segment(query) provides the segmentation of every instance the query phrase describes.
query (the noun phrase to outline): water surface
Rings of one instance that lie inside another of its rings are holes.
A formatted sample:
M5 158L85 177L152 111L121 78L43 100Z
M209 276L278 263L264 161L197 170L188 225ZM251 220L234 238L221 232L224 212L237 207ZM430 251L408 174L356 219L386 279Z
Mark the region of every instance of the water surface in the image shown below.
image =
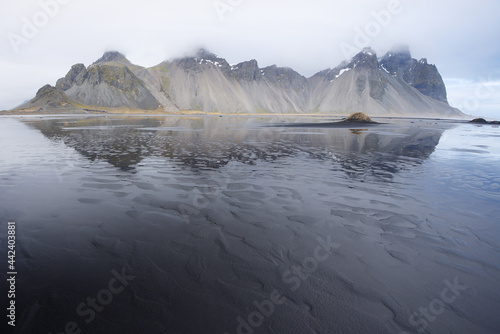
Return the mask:
M445 121L384 119L381 125L348 129L313 127L285 128L283 123L332 121L327 118L248 117L98 116L0 117L0 214L2 247L6 248L7 221L17 222L17 280L18 324L15 333L61 333L68 322L75 322L83 333L246 333L418 333L499 333L500 227L498 222L500 198L500 128ZM107 287L115 269L136 277L87 323L90 317L77 314L78 306ZM256 312L277 293L284 302ZM459 287L455 296L449 287L451 283ZM0 262L6 267L5 256Z

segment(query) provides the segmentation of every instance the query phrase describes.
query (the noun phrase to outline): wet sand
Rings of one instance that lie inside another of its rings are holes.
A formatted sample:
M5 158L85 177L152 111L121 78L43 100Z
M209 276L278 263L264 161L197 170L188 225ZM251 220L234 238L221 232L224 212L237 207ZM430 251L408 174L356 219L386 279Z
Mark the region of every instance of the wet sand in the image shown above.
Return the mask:
M317 119L266 117L88 117L48 116L0 118L0 203L1 240L6 240L6 221L17 222L18 315L15 333L60 333L70 321L87 333L499 333L500 229L498 222L500 197L499 128L431 120L380 120L381 124L370 128L271 127L275 124L321 122ZM117 272L131 278L119 293L104 293ZM87 298L97 299L94 318Z

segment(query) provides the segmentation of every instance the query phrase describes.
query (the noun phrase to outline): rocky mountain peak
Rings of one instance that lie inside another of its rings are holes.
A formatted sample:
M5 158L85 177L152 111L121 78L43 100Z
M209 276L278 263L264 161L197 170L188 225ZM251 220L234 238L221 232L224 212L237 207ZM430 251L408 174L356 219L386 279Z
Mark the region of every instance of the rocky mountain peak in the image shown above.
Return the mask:
M281 87L285 89L291 89L302 90L306 88L308 84L307 79L292 69L287 67L280 67L273 65L261 69L260 71L263 77L269 82L276 84Z
M215 54L203 48L201 48L197 50L195 54L195 57L201 59L205 59L214 61L216 60L223 59L221 58L220 58Z
M412 57L409 48L404 45L399 45L394 47L381 58L380 65L386 72L403 80L418 90L423 94L442 102L447 103L447 95L445 86L441 76L437 70L436 66L428 64L427 59L423 58L418 61Z
M338 66L332 69L327 69L317 73L313 77L322 77L329 81L333 81L339 77L344 73L349 71L353 69L360 69L377 70L379 66L376 53L372 48L367 47L357 54L349 61L344 61Z
M64 91L72 87L73 84L82 85L85 80L87 76L87 70L84 64L79 63L72 66L70 70L66 75L66 76L58 80L55 87Z
M130 63L126 58L124 55L119 52L115 51L108 51L103 54L104 55L92 64L92 65L110 62L123 62L128 64Z
M223 58L218 57L217 55L203 48L199 48L193 56L184 57L173 60L173 63L182 68L186 70L197 72L201 71L205 67L207 66L220 68L223 72L229 71L230 67L229 63Z
M188 57L183 59L193 59L201 65L206 63L210 64L225 65L229 65L224 58L222 58L215 54L203 48L199 48L196 53L194 57Z
M378 62L376 53L373 49L369 48L364 48L363 50L353 57L346 67L347 68L352 69L357 67L361 68L374 69L378 68Z
M230 73L229 71L230 76L238 80L245 80L249 81L262 79L262 72L259 68L258 63L255 59L251 59L253 60L243 62L230 67Z
M136 76L132 70L136 66L130 63L121 53L114 52L107 52L97 61L87 68L81 63L73 65L65 77L59 79L56 84L56 88L71 98L77 100L86 105L95 105L114 108L125 107L153 110L158 107L158 102L156 99L146 87L142 79ZM98 85L100 94L96 94L95 90Z
M360 53L362 54L365 54L369 56L376 56L376 52L370 47L365 47L365 49L364 47Z
M72 100L62 91L48 84L38 90L35 97L29 101L20 106L21 109L30 109L35 110L39 112L50 110L58 110L67 106L71 106Z
M46 84L38 90L35 97L32 101L35 101L52 94L56 91L56 88L50 85L51 84Z
M403 72L406 71L410 65L411 67L412 59L409 47L406 45L396 45L384 55L380 61L381 66L391 75L395 75L399 72L400 76L403 76Z

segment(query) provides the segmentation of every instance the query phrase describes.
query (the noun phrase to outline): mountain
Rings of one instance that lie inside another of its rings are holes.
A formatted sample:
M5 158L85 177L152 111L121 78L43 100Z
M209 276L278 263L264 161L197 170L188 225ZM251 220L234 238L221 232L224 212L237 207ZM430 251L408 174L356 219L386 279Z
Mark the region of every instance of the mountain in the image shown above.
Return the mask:
M412 58L408 47L394 47L379 60L372 49L366 48L351 59L334 68L321 71L308 79L292 69L276 65L260 68L256 59L232 65L222 58L202 48L192 56L165 61L153 67L146 68L132 64L125 56L116 51L108 52L90 66L75 64L65 76L58 80L54 89L76 103L60 104L59 108L73 107L79 103L81 107L111 110L121 108L146 111L177 112L187 110L224 113L337 113L364 112L371 115L391 114L396 115L420 115L458 117L464 114L449 105L446 98L446 88L436 66L428 64L425 59L418 61ZM22 110L31 106L27 103L18 108Z
M157 109L160 105L154 96L145 86L142 80L133 73L134 68L136 71L139 67L131 64L124 56L117 52L107 52L97 61L87 68L82 64L73 65L65 77L58 80L55 87L65 92L68 96L77 100L86 105L90 105L115 108L125 107L138 109L153 110Z
M154 67L137 72L150 90L165 108L170 111L185 110L199 110L209 112L236 113L257 112L282 113L295 113L303 111L305 96L304 92L308 87L308 80L291 69L273 66L260 69L256 60L252 60L234 65L228 64L226 60L202 49L193 57L186 57L164 62Z
M429 75L433 65L423 66L423 61L418 62L410 57L407 61L398 62L401 54L389 53L379 61L375 52L369 48L365 48L348 62L344 62L335 68L322 71L313 76L310 80L311 92L310 104L307 109L321 112L336 111L344 111L353 112L360 111L370 114L423 115L460 116L461 112L454 108L450 107L446 100L446 91L441 78L436 71L442 84L440 89L444 90L444 102L442 95L438 94L435 75ZM421 80L426 76L430 77L428 81ZM417 62L417 66L408 66ZM409 52L403 57L409 56Z
M81 107L81 103L71 98L65 94L65 92L49 85L45 85L37 91L36 96L32 99L24 103L20 106L12 110L19 110L37 112L46 112L51 110L66 109L75 109Z
M405 45L394 46L388 53L382 57L380 64L382 68L392 75L398 76L425 95L433 98L444 103L448 103L445 85L435 65L431 65L427 63L427 59L424 58L418 61L415 59L411 58L409 47Z

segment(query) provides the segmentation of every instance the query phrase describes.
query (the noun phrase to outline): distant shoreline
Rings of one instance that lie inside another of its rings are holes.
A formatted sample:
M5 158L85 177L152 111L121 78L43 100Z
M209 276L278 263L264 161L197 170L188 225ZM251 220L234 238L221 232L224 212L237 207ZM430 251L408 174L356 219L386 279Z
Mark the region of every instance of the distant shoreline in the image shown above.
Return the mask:
M50 111L45 112L27 111L0 111L0 116L55 116L59 115L64 116L76 115L101 116L217 116L221 117L232 116L261 117L316 117L320 118L329 117L333 117L337 118L348 117L351 113L333 113L329 114L323 113L226 113L206 112L193 110L189 110L176 112L169 112L157 110L152 111L140 110L105 110L101 111L95 110L80 110L60 111L56 112ZM370 117L375 118L414 119L450 120L462 120L473 119L475 116L464 115L468 117L443 117L439 115L405 115L383 114L377 115L370 115Z

